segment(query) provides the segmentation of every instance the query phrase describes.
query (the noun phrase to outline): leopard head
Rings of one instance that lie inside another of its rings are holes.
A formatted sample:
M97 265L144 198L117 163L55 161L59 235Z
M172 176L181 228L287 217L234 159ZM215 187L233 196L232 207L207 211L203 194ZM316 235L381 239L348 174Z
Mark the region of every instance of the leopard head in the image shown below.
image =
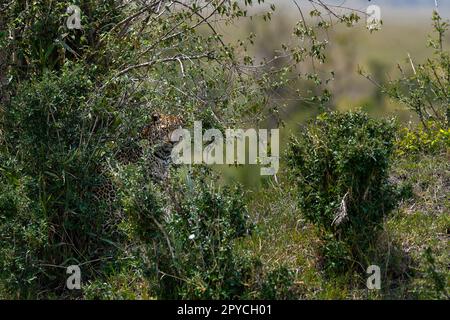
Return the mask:
M162 143L166 143L170 142L170 137L173 131L181 127L184 123L183 119L179 116L173 115L169 115L158 113L153 113L151 117L151 123L144 127L141 133L141 138L149 141L151 145Z

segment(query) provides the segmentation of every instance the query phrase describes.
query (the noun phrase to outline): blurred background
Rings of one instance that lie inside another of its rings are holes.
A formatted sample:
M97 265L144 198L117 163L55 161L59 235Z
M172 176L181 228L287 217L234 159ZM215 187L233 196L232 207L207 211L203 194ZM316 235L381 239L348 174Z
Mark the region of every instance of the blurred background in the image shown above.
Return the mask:
M319 67L324 73L333 71L333 80L326 86L332 93L331 107L338 110L361 109L376 117L396 116L401 122L416 122L415 118L404 106L389 99L378 86L400 77L399 65L405 73L412 73L411 62L416 66L424 62L431 55L433 49L427 47L429 37L432 33L432 12L437 8L441 16L448 21L450 17L450 0L445 0L340 0L324 0L335 12L346 13L346 7L360 11L361 20L355 25L349 28L341 24L322 36L328 40L327 62ZM293 28L301 17L293 0L269 1L262 5L255 5L254 10L263 12L273 3L277 8L269 23L262 19L243 20L240 24L221 27L229 42L244 38L250 33L256 34L255 45L251 53L260 58L272 58L282 44L290 41ZM280 128L281 139L280 144L281 153L280 174L283 175L283 150L289 136L301 129L301 125L320 112L316 106L306 104L292 97L289 90L284 90L279 94L280 113L283 124ZM220 170L226 182L238 181L252 189L258 189L266 183L274 183L273 178L260 178L258 167L246 165L238 168L221 166ZM382 25L379 31L370 32L366 27L366 8L371 5L378 5L381 10ZM310 24L318 23L309 17L309 12L315 8L314 1L296 0ZM371 76L372 82L357 72L361 69ZM450 38L448 35L444 41L448 51ZM303 83L297 83L298 89L302 90ZM304 68L311 67L305 63Z

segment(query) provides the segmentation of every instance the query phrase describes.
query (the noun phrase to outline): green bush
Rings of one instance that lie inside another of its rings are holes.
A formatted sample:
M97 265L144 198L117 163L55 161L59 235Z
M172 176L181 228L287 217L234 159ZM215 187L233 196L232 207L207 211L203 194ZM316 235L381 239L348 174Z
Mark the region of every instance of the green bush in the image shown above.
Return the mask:
M288 161L295 182L298 188L300 206L305 217L311 222L317 225L322 231L325 242L322 253L325 257L325 268L343 271L350 265L363 259L364 252L374 237L382 219L393 206L394 200L392 189L388 182L388 172L390 160L394 145L395 125L393 121L377 120L371 119L363 112L352 112L344 113L332 112L321 115L296 138L291 141L288 153Z
M260 291L260 298L270 300L277 300L294 299L298 297L296 297L293 283L295 278L293 272L289 269L284 266L278 268L269 272L265 278L262 287Z
M286 299L294 297L293 276L291 271L283 267L266 273L260 260L239 249L238 242L253 231L253 225L249 218L242 189L238 186L221 188L214 185L209 172L200 171L185 176L173 169L172 181L161 185L153 183L147 175L146 170L138 165L128 165L117 169L117 181L120 206L123 210L122 220L116 228L127 237L120 242L122 251L115 261L110 261L102 270L102 277L92 278L84 288L84 297L98 299L111 299L129 297L153 297L163 299L213 299L268 298ZM136 285L130 285L125 282L126 277L136 279Z
M235 254L233 248L234 240L247 234L250 227L247 210L242 195L243 191L237 188L225 188L219 191L205 183L198 183L190 189L184 191L185 200L180 204L180 211L175 214L171 223L171 232L174 236L177 249L180 254L178 263L183 269L184 277L190 280L182 285L181 298L207 298L211 299L236 298L242 295L245 290L244 284L250 270L247 261Z
M29 198L28 193L36 187L33 180L28 177L19 177L12 175L0 177L0 279L5 288L11 296L16 298L23 297L31 297L33 293L34 289L38 288L39 274L43 272L43 268L39 264L39 257L43 250L47 249L47 236L50 227L43 211L38 205Z
M185 298L204 299L235 298L241 296L245 290L244 281L248 277L249 265L246 260L236 255L234 249L234 241L248 233L251 227L242 194L242 189L226 188L219 190L201 178L172 184L165 190L158 191L159 187L149 182L146 187L149 191L136 189L143 184L132 182L141 179L143 175L133 173L134 169L129 169L125 179L127 186L124 190L122 199L129 223L128 228L130 236L139 239L148 249L149 273L159 285L157 293L160 298ZM163 192L173 196L169 200L156 196Z
M92 194L92 189L100 177L98 171L103 151L97 140L102 136L100 125L93 131L95 120L101 113L96 113L86 107L86 97L91 89L90 78L83 68L66 66L59 75L47 73L41 78L36 78L21 84L18 93L4 111L2 125L4 132L4 142L1 147L0 180L1 197L0 202L0 239L1 253L0 260L3 265L1 279L7 289L19 297L33 297L40 292L50 295L64 291L66 277L65 268L72 264L85 264L82 277L87 280L98 272L103 260L113 256L116 249L112 243L119 233L111 232L112 218ZM97 261L94 267L89 261Z

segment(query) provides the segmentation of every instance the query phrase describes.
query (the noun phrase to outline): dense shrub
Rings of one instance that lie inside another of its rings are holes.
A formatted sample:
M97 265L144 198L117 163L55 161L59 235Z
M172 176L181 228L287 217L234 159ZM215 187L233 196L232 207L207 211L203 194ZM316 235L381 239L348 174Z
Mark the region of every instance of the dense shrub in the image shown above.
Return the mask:
M65 267L72 264L87 264L82 274L86 280L97 272L90 262L95 260L98 268L104 258L114 255L116 248L111 244L116 234L106 227L112 223L112 218L91 192L99 177L98 170L104 151L98 141L102 134L99 126L93 131L95 118L101 115L86 107L86 97L92 86L89 77L82 67L65 66L60 76L48 72L44 76L23 83L9 105L4 111L2 125L4 132L4 142L1 147L0 186L2 193L0 200L1 237L0 242L2 248L0 260L3 266L1 275L6 287L19 298L40 292L61 293L65 285Z
M171 234L176 236L175 243L180 256L177 262L183 270L184 276L189 281L184 283L181 292L182 298L235 298L241 296L245 290L244 281L250 276L248 262L234 253L233 248L234 240L247 234L250 228L247 210L242 196L242 189L224 188L221 192L204 183L200 183L185 191L184 195L185 199L181 204L179 212L175 213L171 225Z
M34 289L38 288L38 278L43 269L38 263L40 254L48 247L47 238L50 226L45 218L45 212L39 207L37 203L32 201L28 194L37 189L33 180L28 177L24 177L20 178L13 175L6 176L2 175L0 179L0 187L1 191L0 198L0 279L6 290L13 297L30 297Z
M263 299L273 300L277 299L278 300L294 299L297 298L294 282L295 277L292 271L284 266L278 268L269 272L265 277L260 292L259 297Z
M192 180L188 183L181 181L174 186L166 186L166 190L158 191L158 187L148 182L146 189L138 191L136 187L143 184L132 182L142 179L142 174L135 175L131 168L124 180L127 184L123 195L124 209L129 219L130 236L137 238L147 246L146 253L149 258L149 276L159 279L158 297L167 298L235 298L241 296L245 290L244 283L249 271L249 265L245 259L236 255L234 251L234 241L248 233L251 227L241 190L232 188L219 189L201 179ZM168 193L173 197L169 200L154 195Z
M353 112L343 113L334 112L321 115L291 142L288 154L288 161L298 188L300 206L305 217L323 231L325 243L322 250L325 255L325 267L343 271L348 264L345 260L362 260L363 252L375 235L381 220L392 207L393 198L388 180L389 163L394 144L395 126L394 121L376 120L372 119L362 112Z

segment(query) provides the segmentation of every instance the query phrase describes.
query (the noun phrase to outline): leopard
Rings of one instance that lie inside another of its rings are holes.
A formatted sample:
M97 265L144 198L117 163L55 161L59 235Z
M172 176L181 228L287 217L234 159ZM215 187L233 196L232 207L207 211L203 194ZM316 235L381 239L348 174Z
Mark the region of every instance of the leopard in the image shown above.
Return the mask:
M163 184L169 177L169 171L172 164L171 153L176 142L171 141L170 136L174 130L181 127L184 123L183 118L179 116L160 113L156 112L151 115L151 121L140 130L138 136L131 139L132 142L121 148L114 156L115 160L122 165L135 164L142 161L152 181L159 184ZM110 208L117 199L117 188L111 177L107 174L108 168L99 169L100 174L103 178L101 184L92 189L94 196L98 201L106 202ZM141 143L135 143L142 140L146 143L148 147L143 147Z
M117 197L117 191L118 189L114 180L108 172L102 165L97 168L97 175L99 178L100 182L92 187L92 193L95 199L99 202L106 204L107 207L111 209L118 198Z
M147 141L150 147L150 149L145 156L148 169L153 180L158 182L165 181L168 177L169 169L172 164L172 158L171 156L172 150L175 144L171 139L171 135L174 130L181 128L184 122L181 117L173 115L165 115L158 113L154 113L152 116L152 120L150 124L146 125L141 132L141 138Z

